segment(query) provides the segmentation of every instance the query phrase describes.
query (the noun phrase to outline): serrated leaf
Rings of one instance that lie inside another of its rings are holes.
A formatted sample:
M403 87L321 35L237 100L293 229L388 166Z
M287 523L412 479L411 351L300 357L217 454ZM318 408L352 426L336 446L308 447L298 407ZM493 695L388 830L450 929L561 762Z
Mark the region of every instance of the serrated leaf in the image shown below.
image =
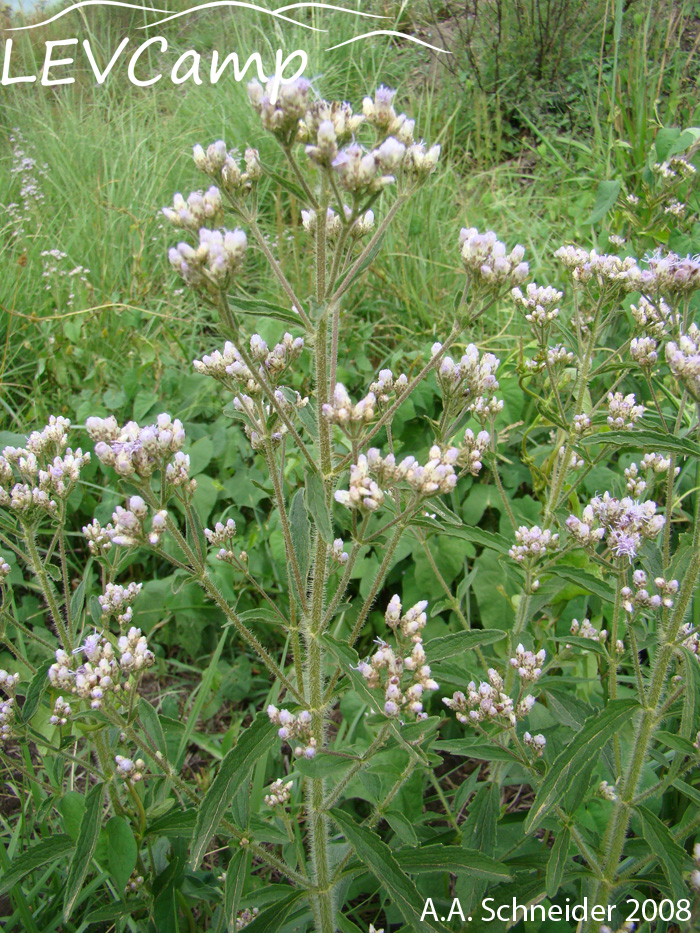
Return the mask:
M455 846L428 845L413 849L403 849L396 852L396 859L402 870L410 874L426 873L434 871L441 871L483 878L489 880L501 882L511 881L512 877L506 866L497 860L476 850Z
M249 924L244 928L250 933L277 933L284 925L293 907L301 898L305 896L303 890L293 893L282 899L277 901L271 906L264 910Z
M312 518L319 534L326 544L331 545L333 541L332 525L330 512L326 502L324 489L322 481L316 473L308 473L306 479L306 504L308 511Z
M431 639L425 645L426 656L430 658L431 663L455 656L484 645L490 644L505 638L507 633L496 629L478 630L464 631Z
M402 870L391 849L373 831L359 825L346 813L338 809L333 809L330 814L347 839L362 863L376 876L385 892L389 895L392 905L397 907L407 922L422 930L430 930L443 933L443 929L428 918L421 921L424 903L413 884Z
M534 802L525 820L524 829L528 834L536 829L553 806L560 802L577 778L577 772L594 759L614 733L618 731L631 717L638 708L638 702L632 699L612 700L603 710L590 717L569 744L556 758L539 788Z
M663 731L655 732L655 739L669 748L679 752L685 756L693 758L697 756L697 750L691 741L679 735Z
M230 931L235 931L237 914L240 908L242 894L247 872L247 852L240 848L235 850L227 866L224 889L224 907L226 923Z
M276 738L277 728L266 716L258 716L247 730L243 732L237 744L225 757L214 780L203 798L198 812L193 835L190 863L193 869L197 867L209 842L230 804L234 791L247 780L255 763L273 747Z
M626 432L601 432L581 438L579 442L585 445L600 444L607 444L617 447L627 447L658 452L667 452L687 456L700 457L700 446L694 441L689 438L681 438L659 430L647 428L640 430L633 430Z
M593 210L586 223L591 224L598 223L606 215L616 202L621 188L620 182L616 180L603 180L599 182L596 200Z
M118 890L124 889L136 864L138 849L131 827L123 817L114 816L107 823L105 827L108 841L107 858L110 871L116 883Z
M24 723L28 723L38 709L41 699L49 684L48 677L48 670L52 663L51 658L41 664L32 678L27 689L21 711L21 718Z
M465 525L457 526L450 524L443 525L427 517L413 518L410 525L429 529L444 535L460 538L471 543L495 550L503 555L507 555L512 545L505 537L497 533L488 531L478 527Z
M76 900L81 891L91 863L97 843L101 827L102 807L104 784L100 783L91 788L85 799L85 808L81 821L75 848L68 872L65 890L63 916L65 921L69 920Z
M635 808L642 822L642 833L652 852L657 858L676 900L687 896L687 889L682 879L682 873L687 857L685 851L673 838L669 829L658 817L645 807L639 806Z
M578 586L586 593L596 596L606 602L614 603L614 589L604 581L590 573L582 569L565 565L550 567L547 572Z
M570 842L570 833L568 829L564 828L557 835L553 846L550 852L550 856L547 864L546 879L546 890L548 897L553 898L561 886L565 866L568 859L568 855Z
M73 851L74 843L70 836L66 834L58 834L47 837L14 857L8 870L3 872L0 882L0 896L4 895L33 871L60 859Z

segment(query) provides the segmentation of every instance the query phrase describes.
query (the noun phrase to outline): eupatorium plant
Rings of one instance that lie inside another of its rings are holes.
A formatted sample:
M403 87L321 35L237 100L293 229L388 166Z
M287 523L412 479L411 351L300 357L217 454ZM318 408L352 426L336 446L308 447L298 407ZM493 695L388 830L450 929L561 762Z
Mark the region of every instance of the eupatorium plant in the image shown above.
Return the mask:
M28 911L20 886L55 863L68 865L61 907L64 924L113 919L124 929L177 930L181 914L192 929L271 930L443 929L455 897L467 928L480 929L481 904L583 901L606 909L581 921L581 930L619 929L630 913L627 897L647 902L682 929L691 929L699 906L691 847L700 828L695 781L700 735L697 584L699 575L700 339L693 319L700 261L663 251L640 259L565 246L556 252L567 282L564 289L532 283L521 245L508 249L493 232L455 231L455 258L465 272L452 327L408 374L381 368L370 385L358 386L342 335L348 298L406 204L436 171L441 150L418 139L414 122L394 108L394 93L383 86L355 113L348 103L319 101L303 79L283 87L275 103L257 82L249 86L250 101L288 162L286 178L250 147L242 154L221 141L193 150L207 190L176 197L163 214L183 237L168 253L172 268L209 308L218 337L192 365L202 379L215 379L223 409L267 472L268 492L284 544L283 593L270 593L258 578L227 511L203 528L184 424L164 412L148 425L91 416L85 427L108 480L124 497L107 525L96 519L83 528L86 570L74 588L66 558L71 496L91 455L75 447L76 429L60 416L0 457L2 635L15 667L0 673L0 729L7 768L24 777L38 806L30 844L12 838L0 888L14 891L18 911ZM141 588L135 548L199 586L247 652L269 673L270 691L224 755L210 783L182 768L188 735L141 693L145 674L156 663L157 641L134 624ZM280 260L266 230L265 179L282 184L298 204L314 276L310 294ZM522 317L519 360L514 368L469 340L475 321L505 305ZM419 389L436 399L428 436L396 433L397 418ZM465 506L492 482L502 519L499 530L462 521ZM42 595L50 624L41 632L16 614L13 591L30 585ZM421 592L395 574L410 540L423 550L432 582ZM245 267L251 250L260 253L281 294L278 305L258 299ZM489 567L504 581L493 592L497 615L473 612L470 583ZM458 583L445 580L433 545L450 539L473 567ZM518 379L525 420L507 426L501 382ZM272 347L248 326L255 315L280 325ZM82 891L93 871L102 903L86 916ZM56 808L66 831L41 840ZM253 592L257 609L240 611L235 596Z

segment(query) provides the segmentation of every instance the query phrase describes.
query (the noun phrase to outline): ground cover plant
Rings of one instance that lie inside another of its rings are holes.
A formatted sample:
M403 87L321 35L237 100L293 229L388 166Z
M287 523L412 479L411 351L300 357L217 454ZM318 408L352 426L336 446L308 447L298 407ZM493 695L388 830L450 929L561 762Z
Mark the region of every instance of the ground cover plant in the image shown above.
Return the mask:
M452 178L434 138L385 85L352 108L302 81L278 89L251 84L246 112L238 103L225 142L202 138L191 160L177 156L181 190L162 211L165 233L139 246L143 262L165 280L177 329L149 334L156 360L171 333L182 354L144 391L136 353L110 384L81 394L74 425L44 398L35 404L43 419L32 432L16 414L0 462L2 755L8 794L0 885L9 929L294 930L506 929L510 921L490 918L482 903L614 905L611 919L587 916L581 930L621 929L635 907L641 929L692 929L697 925L700 819L697 815L700 418L697 228L697 130L658 130L639 170L593 187L593 222L607 221L604 250L562 242L549 249L553 286L532 278L527 252L509 233L441 220L442 248L450 269L438 325L376 340L368 270L379 270L381 288L406 287L381 255L424 236L420 211ZM44 257L59 309L90 305L90 271L52 252ZM552 929L536 911L520 929ZM260 147L246 145L257 122Z

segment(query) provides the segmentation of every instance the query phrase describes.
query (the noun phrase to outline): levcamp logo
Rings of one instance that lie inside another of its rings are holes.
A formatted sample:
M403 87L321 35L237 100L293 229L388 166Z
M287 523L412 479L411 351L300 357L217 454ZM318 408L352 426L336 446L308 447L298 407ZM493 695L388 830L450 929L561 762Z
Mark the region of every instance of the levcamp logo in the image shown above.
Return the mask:
M166 77L162 72L146 74L140 59L151 46L163 54L168 52L168 41L163 35L155 35L143 40L126 35L120 42L102 69L98 64L89 39L71 38L45 41L43 64L38 74L16 74L12 67L13 38L6 38L0 83L5 86L38 82L45 87L73 84L76 78L69 72L75 60L71 53L79 44L99 86L106 82L118 61L124 57L128 57L127 78L132 85L143 88L154 85ZM196 48L180 52L166 76L175 86L190 81L199 85L207 81L214 86L226 72L233 72L235 81L243 81L251 69L262 83L271 82L270 97L275 102L281 85L292 82L303 75L308 65L308 54L301 48L286 54L280 48L275 51L274 62L268 74L261 52L249 52L245 63L238 51L221 52L215 49L209 53L208 64ZM120 7L144 12L155 17L152 22L139 26L139 30L151 30L171 21L205 10L223 7L251 10L315 33L328 33L328 29L294 18L307 9L338 12L362 20L387 20L385 16L321 2L301 2L283 6L273 10L241 0L212 0L175 13L168 10L119 0L81 0L43 20L8 29L8 33L40 29L85 7L98 6ZM439 52L445 52L416 37L393 29L377 28L362 33L344 41L327 47L326 52L373 37L385 36L405 40Z

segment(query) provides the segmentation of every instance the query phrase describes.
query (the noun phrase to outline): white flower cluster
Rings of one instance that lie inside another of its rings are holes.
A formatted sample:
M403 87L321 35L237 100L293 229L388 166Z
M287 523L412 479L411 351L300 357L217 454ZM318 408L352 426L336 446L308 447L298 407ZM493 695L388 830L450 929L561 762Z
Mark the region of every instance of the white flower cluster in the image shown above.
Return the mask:
M66 500L79 480L81 470L90 460L90 455L79 448L74 451L67 446L70 421L62 417L51 416L48 425L41 431L35 431L28 437L26 447L21 448L6 446L0 455L0 504L26 516L31 519L32 515L44 511L54 514L58 509L57 500Z
M604 799L610 802L615 802L618 798L617 790L615 785L611 785L609 782L604 780L599 783L598 790L599 795Z
M66 725L72 713L71 706L67 703L61 695L56 700L54 705L53 712L48 721L53 725L57 725L61 726Z
M596 278L600 284L620 285L627 291L637 291L641 284L642 271L634 257L621 258L613 254L601 254L594 250L588 251L579 247L565 246L556 250L554 254L570 272L574 282L585 284Z
M11 566L7 562L2 554L0 554L0 588L4 583L4 582L11 573Z
M654 585L658 592L652 596L647 589L648 583L647 575L643 570L639 569L633 573L633 581L634 590L628 586L622 587L623 606L627 612L631 613L639 609L645 609L656 610L662 607L668 609L673 607L674 597L679 588L679 581L674 579L668 580L662 577L655 577Z
M567 528L575 540L583 546L593 547L604 538L608 547L617 557L626 557L631 561L637 554L643 539L651 539L656 537L665 524L665 517L656 513L657 504L650 500L643 502L627 497L619 500L606 491L603 495L594 497L584 509L581 518L571 515L566 522Z
M536 653L525 649L522 644L518 644L514 657L510 658L509 662L511 667L515 669L519 677L523 683L535 683L540 677L542 672L541 669L546 657L546 651L542 649Z
M631 304L630 310L637 325L644 335L654 338L660 338L666 333L668 326L674 322L674 316L671 309L663 299L653 302L646 296L642 295L637 305Z
M423 466L413 456L408 456L397 464L393 453L383 457L377 448L370 448L367 455L359 455L357 464L351 465L349 489L335 492L335 500L348 508L357 508L374 511L380 507L385 499L379 482L388 487L404 481L421 498L450 492L455 488L457 481L456 467L462 454L459 448L450 447L443 451L439 446L435 445L430 449L428 462ZM465 450L464 455L465 460L474 452ZM477 461L472 461L473 468Z
M349 554L345 551L343 542L341 538L338 538L334 540L331 551L331 559L342 565L346 563L349 559Z
M469 344L460 360L456 362L449 356L444 357L437 372L437 381L446 404L456 409L461 407L466 411L472 411L483 423L503 409L503 402L493 397L500 386L495 376L501 361L490 353L479 354L478 348L473 344ZM441 344L435 343L431 350L433 357L442 349Z
M573 619L570 628L571 634L579 637L601 643L606 641L608 634L606 629L597 630L591 623L589 619L585 618L580 623L578 619Z
M509 556L518 563L532 566L545 556L558 548L559 538L557 533L552 534L549 529L543 530L538 526L529 527L522 525L515 532L516 544L509 551Z
M131 686L129 681L121 682L123 677L128 677L130 673L140 671L153 664L155 659L139 629L131 628L127 636L120 637L118 644L121 657L117 659L113 645L106 637L98 633L87 636L83 645L73 653L84 653L86 660L75 669L73 665L73 658L61 648L56 651L56 662L49 667L48 678L54 688L69 691L83 699L90 700L91 709L99 709L109 694L119 695L123 691L128 691Z
M550 286L537 286L535 282L527 285L525 293L518 287L514 288L511 293L516 305L523 309L526 321L538 329L544 329L558 317L560 312L557 306L564 294Z
M681 155L677 155L660 163L654 163L652 170L666 180L670 180L675 179L679 176L686 179L695 175L697 170L694 164L685 157Z
M9 742L13 739L15 734L13 727L15 716L15 701L13 697L10 697L0 702L0 747Z
M533 736L530 732L526 731L523 736L523 741L526 747L528 747L534 753L536 757L540 757L543 755L546 745L546 737L540 733Z
M369 210L355 218L350 229L350 235L355 238L364 236L372 231L375 225L375 216L373 210ZM329 206L326 217L326 237L331 241L338 237L343 228L343 221L340 215ZM314 210L301 210L303 230L313 235L317 228L317 216ZM352 209L347 205L343 205L343 212L346 222L350 222L352 218Z
M371 391L354 405L343 383L336 383L334 390L331 403L325 403L322 407L322 413L324 418L331 423L339 425L348 436L355 437L360 434L364 425L375 419L376 395Z
M264 796L264 801L267 806L272 808L277 807L285 807L289 802L293 785L293 781L285 782L279 778L270 785L269 793Z
M203 227L214 228L221 226L224 219L221 193L217 187L211 186L204 194L197 192L190 193L186 201L180 192L175 194L173 200L173 207L162 207L162 212L168 221L175 227L189 230L196 233Z
M700 329L695 323L691 323L687 332L679 337L678 342L673 341L667 342L665 350L666 360L673 374L696 400L700 400Z
M234 555L232 547L236 532L236 525L234 519L228 519L225 525L221 522L217 522L213 530L207 528L203 531L210 546L218 548L217 559L228 562L234 562Z
M538 373L542 372L547 368L554 370L560 369L573 363L575 355L562 344L558 343L553 346L539 347L534 357L525 361L525 365L527 369L534 373Z
M536 701L534 695L528 694L516 705L512 698L505 693L503 678L494 668L488 668L488 681L483 681L478 685L472 680L468 685L466 694L461 691L455 692L451 698L443 698L443 703L455 712L457 720L462 723L476 725L482 722L494 722L506 727L514 727L518 721L528 715Z
M304 116L299 122L297 130L297 141L307 145L307 154L314 161L324 165L324 157L329 157L328 165L337 152L337 146L346 142L353 138L365 119L364 114L355 114L348 102L318 100L310 104ZM335 149L330 156L329 150L335 143Z
M523 246L518 245L508 254L505 244L498 240L497 236L492 230L481 233L475 228L464 228L460 231L459 244L463 264L469 276L489 288L500 288L507 285L518 285L529 275L529 265L523 259L525 251Z
M264 89L256 79L248 84L248 96L256 112L260 115L263 127L279 138L282 143L288 145L295 140L299 127L299 122L305 115L309 107L309 93L312 87L307 79L301 77L285 84L269 82Z
M483 466L483 461L484 453L489 449L490 443L490 435L488 431L482 430L476 434L468 427L465 431L463 443L460 447L457 462L460 466L464 467L471 475L475 476L479 474Z
M103 620L107 620L114 615L121 628L131 623L133 616L132 605L142 589L143 584L132 582L126 587L118 584L106 583L105 592L97 598L101 608Z
M642 468L648 471L653 471L654 474L661 474L665 473L669 470L671 463L671 458L651 452L644 455L642 462ZM680 468L675 468L676 475L680 472Z
M273 705L268 705L266 712L271 722L279 726L278 735L281 740L292 745L293 740L298 740L300 744L293 746L294 754L298 757L313 758L316 753L316 740L311 734L312 717L310 711L302 710L296 715L285 709L278 709Z
M259 449L264 446L265 437L269 437L273 444L279 444L288 431L286 424L282 421L277 412L268 404L263 405L246 394L242 393L233 397L233 407L246 416L244 430L254 450ZM279 407L291 418L298 409L305 407L308 403L308 397L302 398L297 391L295 403L289 402L283 391L278 387L274 392L275 399Z
M4 690L9 696L14 696L17 683L19 683L20 677L19 673L12 674L3 669L0 669L0 689Z
M157 469L165 469L185 443L185 433L180 419L172 420L168 413L160 413L155 423L141 427L134 421L129 421L121 428L113 415L105 419L97 417L88 418L86 424L88 433L95 443L95 452L100 462L115 469L117 473L124 477L136 476L140 479L148 479Z
M173 270L191 287L210 286L216 292L227 287L233 275L239 271L243 263L247 247L247 238L245 232L238 228L234 230L210 230L204 227L199 230L199 241L196 248L183 241L169 250L168 257Z
M251 908L246 908L237 915L235 922L235 927L236 933L238 933L251 923L259 915L259 908L257 907Z
M131 627L126 635L122 635L118 640L118 647L121 654L120 661L120 667L123 674L127 675L133 672L139 672L153 665L155 657L152 651L148 648L147 640L139 628Z
M131 547L147 544L153 546L158 545L167 525L167 510L159 510L154 513L151 519L150 531L146 531L145 520L148 514L148 508L141 496L132 496L127 501L127 509L117 506L112 516L112 522L103 527L96 518L81 530L87 539L90 552L95 555L105 554L112 546Z
M263 391L233 343L226 341L223 353L218 350L193 362L194 369L201 374L213 377L231 391L243 390L251 395L259 395ZM271 351L265 341L256 333L250 339L250 351L255 362L260 364L258 373L276 386L282 375L299 356L304 348L304 341L302 337L294 337L289 333L285 333L282 340Z
M249 190L262 176L262 170L257 149L247 148L244 155L244 172L240 167L240 153L236 150L228 150L225 141L219 140L207 146L206 152L199 143L193 147L193 158L197 168L214 179L220 184L222 189L230 195L234 195Z
M643 368L650 369L658 361L657 342L653 337L645 336L633 338L630 344L630 356L637 364Z
M403 714L409 714L420 720L427 718L423 705L424 691L433 691L440 688L432 677L430 668L426 663L426 656L421 633L427 621L425 611L428 601L420 601L404 613L400 598L396 594L389 602L385 615L386 624L394 632L397 644L396 651L382 639L377 640L378 648L374 654L359 663L358 669L370 689L382 688L384 692L383 713L392 719ZM411 675L407 681L406 674Z
M139 758L135 760L117 754L114 759L116 767L116 775L125 781L125 785L138 783L143 780L145 768L145 761Z
M134 869L124 889L124 894L127 895L137 893L143 886L145 880L143 876L139 874L137 869Z
M608 414L607 423L611 428L619 430L631 430L639 419L643 416L645 409L644 405L635 405L635 395L631 393L624 397L620 392L611 393L607 397Z
M377 380L370 384L369 391L374 394L377 404L381 407L387 406L391 402L394 397L399 398L408 385L408 380L406 375L402 374L395 378L391 369L387 369L380 370Z

